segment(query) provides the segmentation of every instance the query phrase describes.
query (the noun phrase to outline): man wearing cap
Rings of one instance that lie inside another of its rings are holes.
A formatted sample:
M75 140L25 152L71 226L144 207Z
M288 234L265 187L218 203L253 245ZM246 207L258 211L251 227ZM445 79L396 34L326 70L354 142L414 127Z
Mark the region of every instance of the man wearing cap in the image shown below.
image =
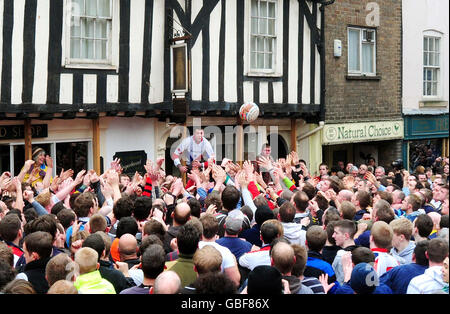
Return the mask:
M225 220L224 229L225 227L225 236L217 240L216 239L216 243L228 248L234 255L237 260L244 254L250 251L252 247L251 243L245 240L238 237L238 235L242 229L242 227L244 220L244 215L239 209L235 209L230 212Z
M18 177L23 177L22 182L27 182L31 180L30 184L34 187L38 182L44 182L44 179L50 183L52 178L51 175L53 166L53 162L50 156L46 155L45 150L37 146L32 153L32 160L27 160L24 166L21 171L21 175Z

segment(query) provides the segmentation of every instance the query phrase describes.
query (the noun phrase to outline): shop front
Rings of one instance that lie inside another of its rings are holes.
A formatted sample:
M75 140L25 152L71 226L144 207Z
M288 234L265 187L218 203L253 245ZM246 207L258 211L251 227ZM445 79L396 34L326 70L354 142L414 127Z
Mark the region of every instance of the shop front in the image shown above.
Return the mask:
M396 159L401 158L401 146L404 133L403 120L396 120L394 121L371 121L354 123L332 124L325 124L322 134L322 139L323 161L331 168L338 165L339 160L346 164L350 162L356 165L367 163L370 158L374 158L376 165L380 165L386 168Z
M405 114L404 119L405 131L405 135L403 143L403 159L407 161L407 165L408 169L413 170L418 166L431 167L435 159L440 156L445 157L449 157L449 116L448 112L431 112L420 114Z

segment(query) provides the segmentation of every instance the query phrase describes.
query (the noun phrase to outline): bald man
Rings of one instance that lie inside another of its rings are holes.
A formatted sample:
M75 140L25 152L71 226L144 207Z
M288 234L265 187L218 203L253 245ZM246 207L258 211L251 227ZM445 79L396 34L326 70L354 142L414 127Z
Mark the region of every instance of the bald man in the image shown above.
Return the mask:
M154 286L150 291L151 294L177 294L181 287L181 281L177 273L173 271L165 271L158 275L158 276L155 281Z
M190 207L187 203L184 202L177 204L174 210L171 215L172 219L172 225L169 227L164 239L164 247L169 248L172 240L177 237L180 227L184 225L191 217L191 212ZM167 250L166 253L170 253Z
M138 265L140 262L140 260L137 255L138 250L138 246L136 238L133 235L129 234L125 234L120 237L119 242L119 247L120 261L123 262L127 263L129 269L133 267L134 265Z
M279 270L282 275L282 279L287 280L292 294L313 294L313 292L310 288L306 286L301 284L301 280L297 277L292 275L292 270L296 261L295 253L293 248L290 244L283 242L279 242L272 247L271 258L271 262L272 266Z

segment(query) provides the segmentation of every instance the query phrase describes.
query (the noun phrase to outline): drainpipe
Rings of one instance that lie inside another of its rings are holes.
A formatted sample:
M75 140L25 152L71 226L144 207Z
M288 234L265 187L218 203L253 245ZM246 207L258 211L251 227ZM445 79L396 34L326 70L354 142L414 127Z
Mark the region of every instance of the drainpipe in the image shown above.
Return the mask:
M304 134L297 137L297 141L300 141L306 138L319 131L324 128L325 122L323 121L319 121L319 127L316 128Z

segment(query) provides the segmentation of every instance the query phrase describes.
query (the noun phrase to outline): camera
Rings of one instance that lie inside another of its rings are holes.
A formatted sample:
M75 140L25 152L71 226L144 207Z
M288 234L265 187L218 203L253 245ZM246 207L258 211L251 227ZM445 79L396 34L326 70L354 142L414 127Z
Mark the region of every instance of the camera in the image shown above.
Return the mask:
M391 165L395 170L399 170L403 169L403 161L402 159L398 159L394 161L393 161Z

